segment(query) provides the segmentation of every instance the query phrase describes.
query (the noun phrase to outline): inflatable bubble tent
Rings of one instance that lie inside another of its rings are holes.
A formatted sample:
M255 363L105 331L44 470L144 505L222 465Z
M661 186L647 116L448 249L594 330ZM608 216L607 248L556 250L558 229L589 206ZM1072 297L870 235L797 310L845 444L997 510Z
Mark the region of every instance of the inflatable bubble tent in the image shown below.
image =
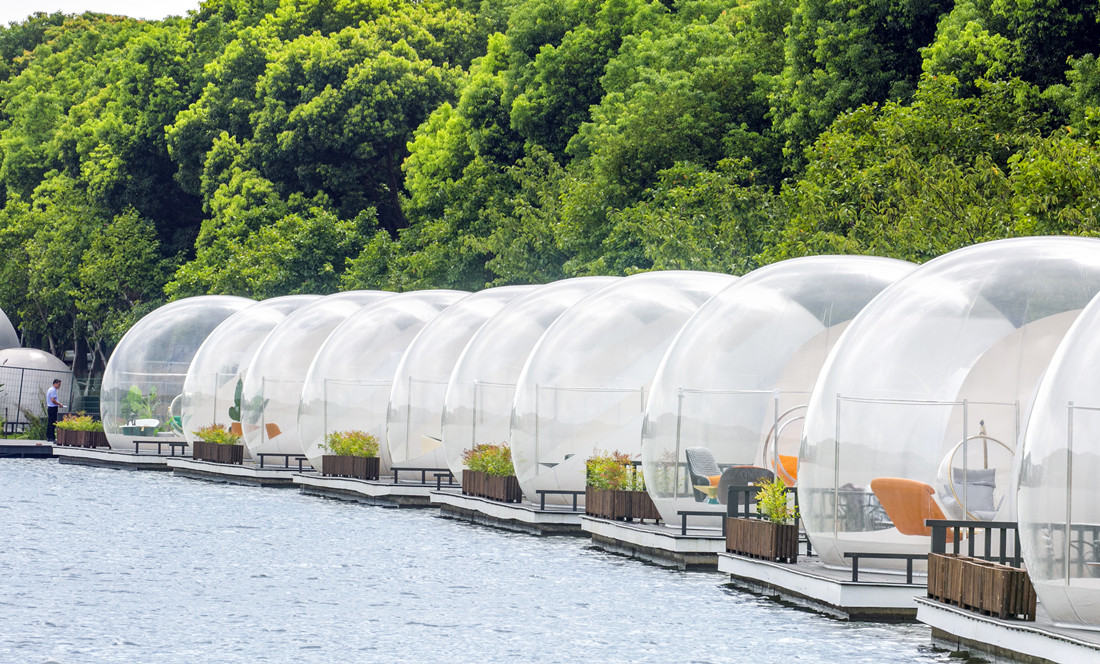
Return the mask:
M597 451L639 454L642 418L654 373L673 338L687 320L710 297L735 281L736 277L706 272L666 271L631 275L596 291L563 313L548 329L530 355L518 381L513 407L510 438L513 462L523 494L533 498L538 490L585 491L585 461ZM567 496L548 494L548 503L572 501Z
M394 375L387 414L386 437L391 463L398 467L447 468L442 445L442 417L446 389L454 366L469 341L487 320L516 298L540 287L536 286L506 286L487 289L468 296L448 308L424 327L408 347Z
M1029 577L1048 616L1057 624L1100 630L1100 493L1100 420L1100 298L1094 298L1064 338L1049 366L1037 394L1022 446L1017 503L1020 542Z
M0 350L0 414L8 423L27 423L26 411L45 418L45 395L55 378L63 381L58 395L61 403L73 410L74 387L72 373L67 365L55 356L44 351L30 348L13 347Z
M326 437L334 432L363 431L379 440L380 473L386 473L391 466L385 440L385 424L393 378L399 363L409 345L422 328L448 307L468 296L468 292L448 290L426 290L399 294L363 308L348 318L333 331L317 353L305 378L298 418L299 436L305 454L314 468L321 469Z
M853 321L826 361L808 406L799 460L798 495L804 526L824 563L846 567L844 552L919 553L929 551L929 532L923 518L1008 519L1014 515L1014 455L1038 381L1066 330L1100 287L1100 240L1046 237L1004 240L963 248L930 261L882 292ZM875 567L889 567L885 561L874 561Z
M181 423L177 417L185 379L194 355L210 333L227 318L255 304L253 300L241 297L214 295L187 298L164 305L145 316L126 332L109 359L103 376L101 392L101 416L109 444L115 449L128 448L131 437L155 435L159 433L181 436Z
M301 307L319 299L317 295L293 295L269 299L255 304L229 317L214 329L200 347L193 358L184 381L180 412L183 435L190 445L197 439L194 433L198 428L214 424L227 427L241 436L240 405L244 374L256 351L270 332L291 313Z
M351 291L326 296L291 313L269 333L255 353L245 374L241 402L241 418L243 441L252 457L263 453L300 455L302 451L297 432L298 411L305 377L317 351L337 326L363 307L394 295L386 291Z
M793 259L766 266L749 273L710 299L688 320L667 351L653 382L642 433L642 459L647 488L666 523L676 523L678 510L725 510L726 497L719 492L728 484L743 485L756 478L777 475L793 486L797 476L797 460L806 405L826 356L853 317L883 289L917 267L913 264L886 258L851 256L823 256ZM728 481L710 484L705 474L693 479L685 450L702 447L708 451Z
M0 309L0 350L8 348L16 348L20 346L20 341L17 332L5 313Z
M477 443L507 443L510 431L511 412L518 378L530 353L548 327L565 311L592 292L618 280L614 277L583 277L552 282L514 300L486 322L470 340L454 368L447 386L442 423L443 448L448 466L456 478L460 478L463 467L463 453Z

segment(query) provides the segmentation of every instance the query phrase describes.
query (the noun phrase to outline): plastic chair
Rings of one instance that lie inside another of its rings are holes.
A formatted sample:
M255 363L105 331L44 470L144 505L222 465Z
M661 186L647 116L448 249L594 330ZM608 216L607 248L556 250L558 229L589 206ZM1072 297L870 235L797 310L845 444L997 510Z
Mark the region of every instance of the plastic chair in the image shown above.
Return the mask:
M721 474L718 484L717 496L720 503L724 505L729 502L729 486L747 486L754 485L761 481L772 482L775 476L769 469L755 466L734 466L725 469ZM756 504L755 493L749 497L749 506Z
M871 489L883 507L894 526L901 533L907 535L931 536L931 527L925 525L925 519L944 520L945 516L941 509L932 497L935 492L933 487L923 482L904 478L880 477L871 481ZM953 541L952 533L948 531L948 542Z

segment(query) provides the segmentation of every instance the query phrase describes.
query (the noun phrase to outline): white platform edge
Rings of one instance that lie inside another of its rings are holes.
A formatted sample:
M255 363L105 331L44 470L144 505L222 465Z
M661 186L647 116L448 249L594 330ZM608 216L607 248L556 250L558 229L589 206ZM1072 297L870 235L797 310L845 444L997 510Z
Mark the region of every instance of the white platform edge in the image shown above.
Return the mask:
M194 471L229 477L237 477L257 479L288 479L291 473L298 473L297 468L272 470L259 468L247 465L226 464L197 460L184 457L166 457L168 466L173 469L178 469Z
M514 521L534 525L579 525L583 512L549 510L543 511L530 504L512 504L451 492L437 491L433 489L430 498L432 504L443 505L476 511L494 519Z
M53 446L54 457L63 457L77 459L85 459L103 461L118 465L166 465L169 459L184 459L185 457L173 457L164 455L146 454L136 454L104 448L87 448L63 446Z
M325 489L334 489L346 492L360 494L367 497L384 499L392 496L428 498L435 490L435 486L419 485L384 484L350 478L326 477L316 473L309 474L298 474L293 477L294 484Z
M922 584L912 585L901 583L863 582L840 581L815 575L790 564L751 559L723 552L718 556L718 569L735 577L799 596L843 610L904 609L915 609L914 598L926 594L926 587Z
M994 661L1005 662L1022 661L1012 657L1012 653L1025 655L1033 660L1059 662L1070 664L1100 661L1100 644L1046 629L1032 622L1000 619L982 615L925 598L919 598L917 602L917 621L962 640L959 646L979 653L983 656L994 656ZM982 650L982 645L988 646L991 650Z
M593 535L628 543L636 546L682 554L717 554L725 551L725 539L717 534L713 537L681 536L679 526L663 526L658 530L628 522L611 521L587 516L580 516L582 530Z

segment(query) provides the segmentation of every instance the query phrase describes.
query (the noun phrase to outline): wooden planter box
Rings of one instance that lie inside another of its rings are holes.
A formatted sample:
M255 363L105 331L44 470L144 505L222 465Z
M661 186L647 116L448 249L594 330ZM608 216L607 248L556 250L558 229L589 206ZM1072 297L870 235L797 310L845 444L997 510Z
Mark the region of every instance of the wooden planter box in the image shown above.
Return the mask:
M380 462L379 457L360 457L337 455L322 455L322 467L324 476L348 477L366 480L379 480Z
M960 555L930 553L928 559L928 597L943 602L1002 619L1011 618L1034 621L1036 612L1036 593L1025 570L992 562Z
M798 555L799 532L797 524L778 524L762 519L738 518L727 518L726 531L726 551L753 558L777 562L796 563Z
M193 459L226 464L234 464L238 465L243 464L243 455L244 447L242 444L230 445L221 445L199 440L195 440L192 449L192 455Z
M596 489L590 486L586 486L585 495L585 511L587 515L608 519L632 521L634 519L641 521L648 519L659 521L660 515L647 491L633 491L606 489Z
M462 474L462 494L476 496L509 503L517 503L522 502L522 493L516 476L493 476L480 471L464 470Z
M57 428L57 445L91 448L102 447L109 447L105 432L95 431L81 431L69 430Z

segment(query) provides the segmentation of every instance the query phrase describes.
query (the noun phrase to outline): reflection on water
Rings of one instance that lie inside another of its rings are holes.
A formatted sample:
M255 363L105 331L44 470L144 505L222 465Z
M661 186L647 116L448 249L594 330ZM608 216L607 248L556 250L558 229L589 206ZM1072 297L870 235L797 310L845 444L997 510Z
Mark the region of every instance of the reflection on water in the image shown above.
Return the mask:
M0 662L220 662L501 662L513 660L544 662L948 662L947 653L931 650L927 627L839 622L725 588L722 574L675 572L592 550L579 538L540 538L503 532L438 518L429 510L387 509L307 497L292 491L220 485L149 473L62 466L53 461L2 460L0 468Z

